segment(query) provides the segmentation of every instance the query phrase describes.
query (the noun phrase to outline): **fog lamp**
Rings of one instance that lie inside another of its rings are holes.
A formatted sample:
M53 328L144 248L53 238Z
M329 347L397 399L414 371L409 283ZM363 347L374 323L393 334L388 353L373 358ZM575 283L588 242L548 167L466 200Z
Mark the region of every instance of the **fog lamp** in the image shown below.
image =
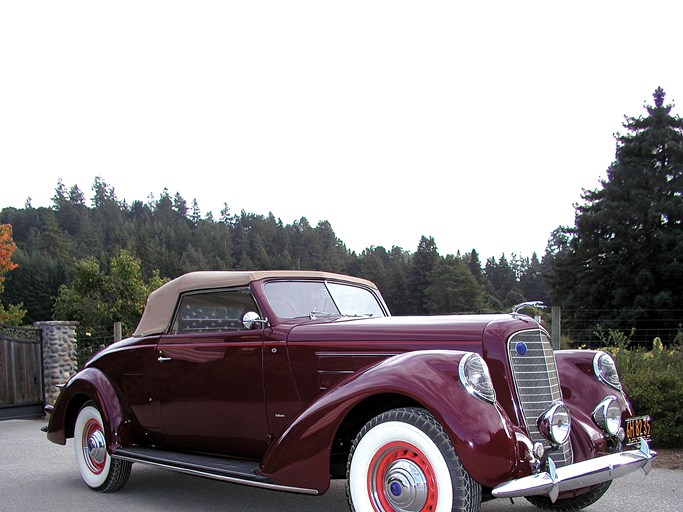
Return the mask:
M620 428L617 434L617 438L620 443L624 443L623 442L625 438L625 431L623 427L621 428Z
M556 445L560 445L566 442L569 437L571 426L571 422L568 409L562 402L556 402L545 412L538 418L537 423L539 430L543 436Z
M594 410L592 415L595 423L611 436L617 436L621 427L622 421L622 414L621 407L616 397L611 395L603 399Z

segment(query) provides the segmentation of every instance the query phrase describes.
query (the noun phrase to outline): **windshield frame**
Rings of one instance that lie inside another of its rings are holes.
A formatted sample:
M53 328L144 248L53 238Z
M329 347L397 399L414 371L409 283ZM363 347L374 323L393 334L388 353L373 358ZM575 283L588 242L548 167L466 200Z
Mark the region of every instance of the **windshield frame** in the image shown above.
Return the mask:
M335 280L322 280L295 279L291 280L268 280L262 283L261 290L268 305L274 315L283 320L299 320L305 318L313 320L320 318L377 318L390 316L388 309L378 291L355 283ZM358 292L360 297L368 301L369 309L353 310L353 304L343 304L349 297L344 298L339 292L352 290L352 294ZM302 286L309 285L309 293L321 293L321 297L304 297L305 293L301 294L292 292L292 288L286 286ZM299 304L295 303L297 298L300 298Z

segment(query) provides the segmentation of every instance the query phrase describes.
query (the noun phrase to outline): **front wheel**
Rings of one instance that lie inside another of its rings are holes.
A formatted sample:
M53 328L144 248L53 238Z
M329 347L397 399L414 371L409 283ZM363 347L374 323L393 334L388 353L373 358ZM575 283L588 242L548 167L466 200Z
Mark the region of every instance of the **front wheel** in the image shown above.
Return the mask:
M436 419L424 409L402 408L388 411L375 417L363 427L354 440L347 465L347 497L352 511L399 512L475 512L479 510L481 499L481 488L464 469L448 436Z
M101 414L93 402L89 401L79 410L74 429L74 450L78 469L82 478L89 487L100 492L113 492L124 486L130 476L132 463L117 459L112 459L107 450L106 438Z
M575 512L591 505L601 498L611 485L611 481L608 481L585 493L572 498L560 499L553 503L548 497L542 496L530 496L526 498L530 503L543 510L555 512Z

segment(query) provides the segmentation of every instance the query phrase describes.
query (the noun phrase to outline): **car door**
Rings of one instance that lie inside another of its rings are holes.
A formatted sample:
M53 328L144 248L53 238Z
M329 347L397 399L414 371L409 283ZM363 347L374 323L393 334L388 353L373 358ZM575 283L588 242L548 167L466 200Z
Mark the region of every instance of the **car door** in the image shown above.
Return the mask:
M158 343L157 388L163 426L163 431L160 438L163 445L172 449L250 458L259 458L265 452L268 432L265 406L262 363L264 338L262 329L246 330L241 320L245 312L258 310L248 288L185 294L181 297L170 334L161 336Z

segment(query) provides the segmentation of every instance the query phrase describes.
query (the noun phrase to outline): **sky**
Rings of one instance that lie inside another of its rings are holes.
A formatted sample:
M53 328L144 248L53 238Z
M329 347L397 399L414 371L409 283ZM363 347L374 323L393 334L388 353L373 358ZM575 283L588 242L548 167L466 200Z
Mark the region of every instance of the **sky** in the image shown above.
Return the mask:
M658 1L488 2L326 1L121 1L113 2L73 1L0 2L0 207L48 206L59 179L91 196L93 179L99 175L127 203L159 196L165 188L217 216L226 202L234 213L273 214L287 224L305 216L312 225L328 219L340 240L357 253L370 246L399 247L414 252L421 236L433 236L441 255L476 250L481 257L543 254L551 232L560 225L572 225L582 190L598 187L615 155L615 133L623 130L624 115L643 116L657 85L665 89L668 102L683 102L680 29L683 3Z

